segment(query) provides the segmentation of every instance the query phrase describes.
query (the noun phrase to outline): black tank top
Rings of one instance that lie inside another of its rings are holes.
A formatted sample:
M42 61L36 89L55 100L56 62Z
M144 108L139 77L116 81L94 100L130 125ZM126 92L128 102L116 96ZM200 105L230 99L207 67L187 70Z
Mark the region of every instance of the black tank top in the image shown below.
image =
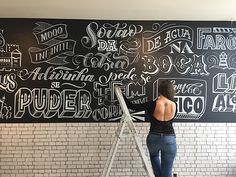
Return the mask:
M175 132L173 126L173 122L174 118L168 121L160 121L155 118L152 115L151 117L150 124L151 122L150 129L150 133L158 134L162 133L163 134L173 134L174 136Z
M174 116L171 120L167 121L160 121L156 119L153 115L156 105L156 100L147 102L146 103L138 104L132 104L129 100L124 97L126 103L128 108L131 109L138 111L142 111L145 110L149 118L150 116L150 133L158 134L162 133L163 134L167 134L174 135L175 133L173 126L173 122L175 115L176 117L177 111L177 105L175 102L176 106L176 111Z

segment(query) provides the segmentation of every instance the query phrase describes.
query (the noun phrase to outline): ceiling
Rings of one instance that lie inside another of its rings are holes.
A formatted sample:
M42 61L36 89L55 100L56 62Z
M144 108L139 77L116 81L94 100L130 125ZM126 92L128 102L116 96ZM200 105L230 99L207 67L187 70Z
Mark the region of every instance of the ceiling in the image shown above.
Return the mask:
M105 19L144 20L216 20L231 21L236 19L236 13L235 9L236 5L236 0L180 0L176 1L170 0L98 0L29 0L0 0L0 18L55 18L78 19Z

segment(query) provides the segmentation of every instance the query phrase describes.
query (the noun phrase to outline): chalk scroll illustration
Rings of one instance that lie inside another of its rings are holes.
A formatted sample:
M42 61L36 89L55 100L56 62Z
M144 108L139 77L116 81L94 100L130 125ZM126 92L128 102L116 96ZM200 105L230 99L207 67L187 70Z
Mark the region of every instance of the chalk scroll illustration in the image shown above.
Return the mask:
M76 42L75 40L67 39L68 35L67 29L67 25L63 24L52 25L44 22L38 22L37 27L33 29L33 33L35 36L39 45L42 44L48 47L42 48L31 47L29 48L29 52L31 59L32 63L39 63L46 62L51 64L60 65L66 64L65 60L67 56L73 56L74 54L74 49Z
M119 85L123 94L134 103L144 103L158 98L158 82L162 79L170 79L176 90L175 100L179 106L175 122L236 122L236 53L236 29L231 22L223 21L138 21L112 20L82 20L60 19L10 19L0 19L0 123L35 123L84 122L117 122L123 114L115 93L115 86ZM134 121L139 122L149 121L144 112L131 112Z
M207 63L209 68L216 68L220 70L234 70L235 73L236 67L236 56L235 54L231 52L227 54L226 52L216 53L217 52L213 52L211 53L207 53L205 54L206 62Z

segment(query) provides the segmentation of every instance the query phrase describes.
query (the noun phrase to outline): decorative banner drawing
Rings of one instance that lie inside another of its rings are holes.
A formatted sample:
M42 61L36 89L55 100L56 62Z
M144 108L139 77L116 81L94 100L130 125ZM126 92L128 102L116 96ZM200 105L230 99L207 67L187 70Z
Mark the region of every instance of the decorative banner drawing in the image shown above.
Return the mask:
M236 28L232 22L222 21L130 21L47 19L0 19L0 123L15 123L68 122L112 122L119 121L122 111L118 103L114 90L115 85L120 85L124 95L135 103L142 103L158 98L158 80L163 79L169 79L173 82L176 92L175 100L178 105L178 113L175 122L236 122ZM147 121L144 112L133 112L132 115L135 121L141 122Z

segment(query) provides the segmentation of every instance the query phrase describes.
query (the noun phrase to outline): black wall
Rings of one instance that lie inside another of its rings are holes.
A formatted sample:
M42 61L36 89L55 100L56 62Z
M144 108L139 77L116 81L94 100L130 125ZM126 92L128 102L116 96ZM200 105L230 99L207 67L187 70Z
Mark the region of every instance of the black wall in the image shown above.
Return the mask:
M0 123L35 122L105 122L118 121L122 113L114 92L114 86L119 84L125 96L137 103L142 103L157 98L158 80L167 78L172 80L177 93L175 98L178 104L178 113L176 121L187 122L236 122L236 53L236 30L234 22L218 21L121 21L81 20L53 19L0 19ZM131 113L137 121L147 121L142 113Z

